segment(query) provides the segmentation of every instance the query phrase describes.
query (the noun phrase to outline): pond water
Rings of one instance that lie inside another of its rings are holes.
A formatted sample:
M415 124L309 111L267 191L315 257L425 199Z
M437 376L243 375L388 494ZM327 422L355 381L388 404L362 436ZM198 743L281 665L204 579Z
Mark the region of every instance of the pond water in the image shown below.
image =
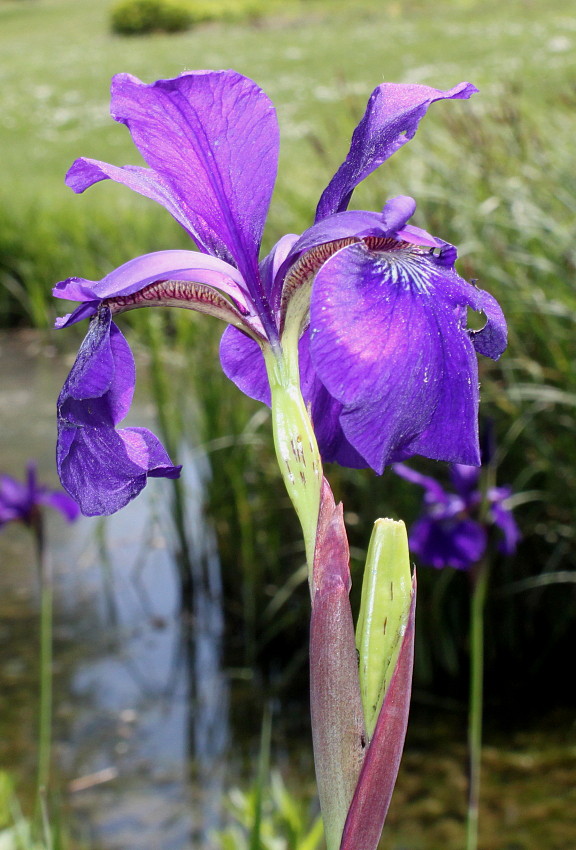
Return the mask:
M220 571L214 534L202 515L203 480L209 471L206 459L196 452L185 464L184 484L187 496L190 559L193 565L194 603L188 617L187 641L183 639L179 584L173 555L175 543L167 508L169 482L158 480L134 503L112 518L82 519L71 526L49 511L49 543L55 579L55 761L90 838L107 847L156 847L160 833L165 850L187 846L192 836L200 840L218 825L224 766L228 745L228 682L223 673L221 659L223 626ZM2 624L2 763L12 768L25 782L30 780L36 730L34 720L38 604L33 546L25 528L7 527L0 537L0 616ZM54 401L68 366L42 338L27 334L2 338L0 349L3 377L0 395L2 418L1 470L21 478L28 458L37 459L41 481L56 485L54 466ZM195 808L190 805L191 774L199 790ZM133 413L142 425L151 412L137 406Z
M248 670L229 670L223 652L222 590L216 540L202 509L204 480L210 471L205 457L197 451L186 458L184 478L194 592L193 608L182 618L174 553L176 544L167 507L170 483L154 479L137 501L106 520L82 519L70 527L55 514L49 514L48 538L55 574L54 759L73 830L92 848L104 850L207 850L219 846L211 837L225 817L225 796L235 784L246 788L256 769L257 737L264 698ZM487 738L483 792L482 849L492 850L576 850L576 732L571 717L535 732ZM388 850L432 850L462 847L465 788L464 711L418 711L418 694L405 757L382 846ZM25 529L13 526L0 533L0 764L14 772L25 804L34 775L38 599L32 546ZM0 388L0 469L21 478L27 459L36 458L42 481L57 486L53 464L54 402L70 363L58 355L46 338L27 333L0 336L1 383ZM275 718L273 762L280 763L293 792L309 791L312 768L303 706L299 735L288 735ZM151 421L152 411L140 401L133 414L139 425Z

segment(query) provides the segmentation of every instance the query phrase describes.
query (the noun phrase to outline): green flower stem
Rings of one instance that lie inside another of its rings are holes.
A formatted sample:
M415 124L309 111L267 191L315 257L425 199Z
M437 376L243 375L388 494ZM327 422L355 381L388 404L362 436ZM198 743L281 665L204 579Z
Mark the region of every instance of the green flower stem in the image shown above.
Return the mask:
M473 577L474 584L471 597L470 620L470 685L468 729L469 775L469 789L467 819L466 850L476 850L478 843L479 803L481 768L483 698L484 654L484 612L489 576L489 562L485 560L478 564Z
M300 390L297 344L280 351L265 350L264 354L271 391L271 402L274 442L279 466L287 491L296 511L302 527L309 573L311 579L319 510L322 479L322 465L319 451L309 414Z
M40 650L39 701L38 753L37 790L37 805L41 806L46 797L49 785L52 735L52 660L53 594L51 569L45 545L42 514L38 511L32 523L35 540L39 575L40 599Z

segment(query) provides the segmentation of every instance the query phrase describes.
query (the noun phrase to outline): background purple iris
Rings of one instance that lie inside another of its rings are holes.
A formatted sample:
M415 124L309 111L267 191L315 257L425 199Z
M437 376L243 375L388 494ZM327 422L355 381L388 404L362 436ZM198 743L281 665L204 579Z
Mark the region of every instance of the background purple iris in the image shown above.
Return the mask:
M409 539L411 549L424 564L437 568L450 567L463 570L469 569L483 558L487 547L489 530L494 526L499 532L498 548L504 555L513 555L521 534L511 511L505 503L513 495L510 487L489 487L485 495L480 486L481 472L480 468L455 464L450 467L450 480L454 491L446 490L436 479L421 474L403 464L396 464L392 467L398 475L424 488L423 510L421 515L411 527Z
M53 490L37 482L36 466L32 462L28 464L26 480L22 482L6 474L0 475L0 528L11 521L19 521L29 526L33 525L39 510L44 506L49 506L57 510L69 521L75 520L79 514L79 507L69 496L58 490Z

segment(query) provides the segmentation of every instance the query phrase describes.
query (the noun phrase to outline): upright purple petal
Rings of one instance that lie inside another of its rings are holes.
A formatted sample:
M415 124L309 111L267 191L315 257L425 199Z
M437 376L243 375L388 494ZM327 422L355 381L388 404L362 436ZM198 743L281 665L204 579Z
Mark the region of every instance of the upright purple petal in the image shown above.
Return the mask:
M272 103L256 84L234 71L207 72L199 71L147 85L129 74L119 74L113 79L111 109L113 117L127 126L137 147L152 171L131 168L116 169L103 163L87 163L75 165L68 180L77 192L96 181L107 177L124 183L165 205L186 228L204 251L236 265L247 280L257 279L257 261L261 237L276 174L279 141L276 115Z
M357 185L414 136L420 121L431 104L438 100L469 98L477 89L469 83L462 83L452 89L444 91L421 85L384 83L376 88L369 99L365 114L353 134L349 153L322 195L316 211L316 222L330 215L347 209L352 194Z
M85 515L107 515L119 510L142 490L149 475L177 477L180 468L173 466L167 454L155 436L145 429L128 429L116 432L115 427L127 413L132 399L135 377L134 361L129 347L121 333L113 323L108 309L101 309L97 317L93 319L76 361L58 399L58 429L57 464L61 482L70 495L76 500Z

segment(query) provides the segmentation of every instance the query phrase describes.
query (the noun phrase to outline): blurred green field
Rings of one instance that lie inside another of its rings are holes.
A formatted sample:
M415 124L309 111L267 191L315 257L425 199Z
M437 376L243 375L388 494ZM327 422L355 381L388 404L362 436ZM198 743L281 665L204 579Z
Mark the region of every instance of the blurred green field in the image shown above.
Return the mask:
M358 190L352 206L379 209L387 198L400 193L414 195L419 205L413 222L460 247L460 272L493 293L502 303L510 324L510 348L499 364L481 363L485 415L494 419L500 442L500 481L515 486L524 541L516 560L498 566L489 607L488 698L511 706L531 693L527 714L544 702L569 700L569 689L561 672L575 635L576 587L540 575L574 571L576 384L575 207L576 20L571 2L445 0L394 2L330 0L277 0L259 23L210 23L180 35L122 39L108 32L108 3L71 0L0 0L0 156L0 309L4 326L30 323L48 327L58 311L48 295L53 282L73 274L97 278L136 254L187 244L187 238L164 211L120 187L105 183L76 198L62 183L72 159L83 154L121 164L139 161L126 131L108 117L108 86L114 72L129 71L149 82L187 69L232 67L254 78L274 99L280 118L282 146L278 183L265 236L265 248L284 233L309 226L319 194L346 153L349 139L373 87L383 80L420 82L446 89L467 78L481 89L472 101L435 105L413 141ZM274 643L293 647L294 667L303 668L305 590L289 578L301 563L301 550L282 542L300 538L286 501L270 498L277 489L267 421L220 376L216 356L219 327L211 322L173 314L168 318L128 317L144 350L156 338L157 396L166 395L164 424L176 444L182 431L219 449L213 453L211 511L216 519L230 594L241 568L244 600L231 611L250 657L263 657ZM417 685L421 690L453 688L462 696L466 684L454 685L466 657L467 577L421 570ZM414 492L387 472L382 480L369 474L330 470L338 495L345 500L357 570L374 516L393 513L412 520L417 510ZM204 423L182 416L178 400L193 389ZM53 337L61 347L74 348L74 332Z

